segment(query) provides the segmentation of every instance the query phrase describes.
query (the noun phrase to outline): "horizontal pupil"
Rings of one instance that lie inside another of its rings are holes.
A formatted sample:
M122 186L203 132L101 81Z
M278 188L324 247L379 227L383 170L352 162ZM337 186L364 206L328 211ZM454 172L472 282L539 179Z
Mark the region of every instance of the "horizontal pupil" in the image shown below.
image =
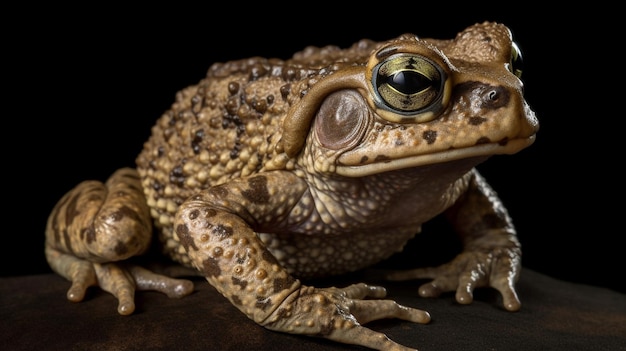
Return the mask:
M388 84L398 91L404 93L408 95L416 93L421 91L431 86L431 81L423 75L420 74L413 71L400 71L389 77Z

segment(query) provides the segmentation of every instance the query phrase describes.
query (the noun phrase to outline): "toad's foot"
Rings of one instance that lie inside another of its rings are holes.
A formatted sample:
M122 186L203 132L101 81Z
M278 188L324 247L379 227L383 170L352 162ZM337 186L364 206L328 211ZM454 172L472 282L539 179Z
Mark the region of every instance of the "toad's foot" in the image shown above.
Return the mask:
M415 279L434 279L430 282L421 285L419 289L419 295L423 297L438 297L442 292L456 291L455 300L461 304L470 304L473 300L473 291L478 287L491 287L499 291L502 297L504 308L509 311L518 311L521 307L521 303L515 289L515 284L519 277L521 267L519 249L498 248L490 252L463 252L450 262L440 266L393 272L386 275L386 279L396 281Z
M389 339L386 335L372 330L361 325L375 320L389 318L397 318L426 325L431 320L428 312L403 306L391 300L365 300L369 297L378 299L386 297L386 291L383 287L371 286L361 283L342 288L317 288L306 286L302 286L285 299L281 305L262 323L267 329L291 333L318 336L343 343L359 345L378 350L413 350Z
M181 279L176 279L155 273L139 266L122 263L95 263L84 260L47 248L46 255L53 270L73 283L67 293L68 300L75 302L83 301L87 289L91 286L98 286L118 298L118 313L122 315L128 315L133 313L135 309L134 294L136 290L151 290L161 292L172 298L179 298L190 294L195 289L192 281Z

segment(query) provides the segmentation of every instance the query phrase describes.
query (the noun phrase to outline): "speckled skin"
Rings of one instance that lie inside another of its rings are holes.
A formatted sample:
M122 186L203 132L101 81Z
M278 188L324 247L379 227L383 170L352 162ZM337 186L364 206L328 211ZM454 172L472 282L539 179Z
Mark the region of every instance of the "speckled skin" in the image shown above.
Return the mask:
M514 288L520 272L520 246L506 209L474 167L493 154L512 154L533 143L538 121L525 102L515 65L517 52L506 26L487 22L468 28L452 40L419 39L409 34L381 43L363 40L346 49L309 47L287 60L254 58L213 65L200 83L182 90L169 110L158 121L137 160L137 170L121 169L104 184L96 181L83 182L61 199L50 215L46 232L46 255L52 268L72 282L67 298L80 302L88 286L97 285L117 296L121 315L134 312L134 289L157 289L175 298L192 292L192 282L161 276L124 261L147 251L154 228L164 253L176 261L195 269L249 318L272 330L318 336L380 350L409 349L361 325L371 320L394 317L420 323L429 322L429 313L380 299L385 296L385 288L360 284L341 289L304 286L298 278L319 277L358 270L380 261L401 250L425 222L444 212L464 240L464 251L447 265L388 274L391 280L433 278L418 291L423 296L436 296L445 291L455 291L458 303L470 303L475 287L493 287L501 292L505 309L516 312L521 305Z

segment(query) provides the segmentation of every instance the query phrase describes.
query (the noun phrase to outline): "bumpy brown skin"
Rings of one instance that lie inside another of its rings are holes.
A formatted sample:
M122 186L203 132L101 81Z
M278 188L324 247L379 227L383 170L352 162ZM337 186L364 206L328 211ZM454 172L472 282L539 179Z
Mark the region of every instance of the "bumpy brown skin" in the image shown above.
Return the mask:
M458 303L470 303L475 287L493 287L501 292L505 309L516 312L521 306L514 287L519 275L521 253L515 230L504 206L473 166L494 154L512 154L531 144L539 124L523 98L521 81L513 74L515 50L509 30L501 24L485 23L470 27L451 40L418 39L408 34L386 42L361 41L346 50L335 47L307 48L288 60L254 58L213 65L200 83L180 91L173 106L158 121L137 160L137 171L123 168L106 183L84 182L68 193L51 212L46 233L46 254L52 268L73 282L67 298L80 302L87 287L98 284L118 297L120 314L133 313L135 289L156 289L176 298L192 292L191 282L160 276L123 261L144 252L149 244L152 218L164 253L180 263L198 270L218 290L252 320L272 330L318 336L381 350L409 349L361 325L380 318L399 318L424 324L430 320L429 313L375 298L384 298L385 288L360 284L340 289L304 286L298 278L318 277L358 270L391 256L420 230L421 224L442 213L448 217L464 241L464 251L444 266L391 273L389 279L433 278L418 291L423 296L436 296L445 291L455 291Z

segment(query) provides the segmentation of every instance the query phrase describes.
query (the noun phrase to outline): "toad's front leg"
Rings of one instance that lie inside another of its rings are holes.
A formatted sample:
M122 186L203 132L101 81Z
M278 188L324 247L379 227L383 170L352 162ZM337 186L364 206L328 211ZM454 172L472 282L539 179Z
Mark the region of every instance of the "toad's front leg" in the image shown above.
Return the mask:
M500 292L504 309L517 312L522 306L515 288L521 269L521 248L512 221L497 195L476 170L469 175L468 191L447 211L446 215L463 241L464 250L450 262L438 267L419 268L411 270L395 272L388 275L389 280L401 280L431 278L433 281L423 284L419 289L419 294L424 297L435 297L444 292L455 291L457 303L466 304L472 303L474 289L480 287L492 287Z
M148 209L137 172L133 169L123 168L114 173L105 184L97 181L85 181L67 193L57 204L50 215L47 222L45 252L48 263L53 270L73 283L67 293L67 299L75 302L82 301L88 287L98 285L118 298L118 313L125 315L130 314L135 310L134 297L135 290L157 290L171 297L181 297L193 292L193 283L186 280L174 279L154 273L143 268L121 262L129 258L143 253L148 249L152 234L152 228Z
M288 273L265 247L255 231L290 227L289 217L297 202L307 190L305 182L290 173L274 172L246 179L240 179L209 189L191 197L179 208L175 223L175 231L193 264L219 292L251 319L268 329L290 333L317 336L345 343L356 344L379 350L405 350L409 349L388 339L385 335L364 327L360 324L383 318L397 318L425 324L431 319L426 312L402 306L390 300L363 300L367 297L381 298L385 296L384 288L358 284L343 288L317 288L303 285Z

